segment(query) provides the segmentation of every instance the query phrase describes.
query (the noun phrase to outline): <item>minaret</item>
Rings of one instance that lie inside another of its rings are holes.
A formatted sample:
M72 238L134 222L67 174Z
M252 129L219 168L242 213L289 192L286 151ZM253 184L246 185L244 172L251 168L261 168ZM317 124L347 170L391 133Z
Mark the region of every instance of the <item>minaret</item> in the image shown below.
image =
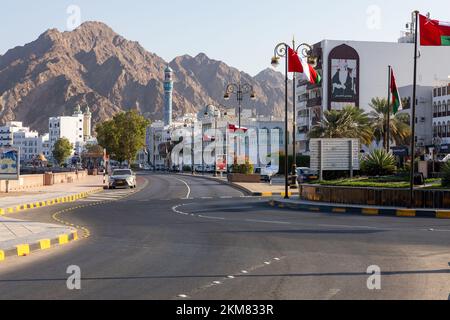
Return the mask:
M88 107L87 105L85 113L83 115L84 120L83 123L83 131L84 141L86 141L90 139L91 137L91 124L92 114L90 111L89 105Z
M172 106L173 102L172 98L173 90L173 71L168 65L165 70L164 91L165 91L164 108L164 125L169 127L172 123Z

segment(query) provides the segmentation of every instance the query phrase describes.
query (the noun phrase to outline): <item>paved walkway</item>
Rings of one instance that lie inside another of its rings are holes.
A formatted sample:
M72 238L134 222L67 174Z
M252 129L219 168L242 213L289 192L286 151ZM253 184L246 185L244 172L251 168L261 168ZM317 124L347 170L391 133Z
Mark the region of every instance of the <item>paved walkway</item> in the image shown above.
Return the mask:
M0 193L0 215L15 212L18 206L21 206L29 204L35 204L39 202L47 202L47 201L79 194L97 189L101 189L103 186L103 176L89 176L79 181L72 183L60 184L30 189L22 192L17 192L12 194Z
M99 191L103 189L103 176L89 176L79 181L68 184L60 184L32 189L26 191L9 194L4 193L0 195L0 262L9 256L25 256L34 250L40 250L47 249L54 245L63 245L78 238L77 230L69 227L60 225L20 220L4 216L39 207L55 205L56 204L75 201L86 197L91 193Z

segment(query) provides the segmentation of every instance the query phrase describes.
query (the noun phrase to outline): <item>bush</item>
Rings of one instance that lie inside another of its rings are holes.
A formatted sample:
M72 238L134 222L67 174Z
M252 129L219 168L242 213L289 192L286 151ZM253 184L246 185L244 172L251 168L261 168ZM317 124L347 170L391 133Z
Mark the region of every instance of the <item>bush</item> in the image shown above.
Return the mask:
M232 172L234 173L249 174L253 174L254 172L254 167L247 159L246 162L243 164L239 164L235 163L232 167Z
M442 176L442 186L445 187L450 187L450 162L447 162L443 165L442 166L441 170Z
M382 176L394 174L397 170L396 165L396 160L394 156L383 149L373 151L364 158L361 162L361 169L362 173L371 176Z

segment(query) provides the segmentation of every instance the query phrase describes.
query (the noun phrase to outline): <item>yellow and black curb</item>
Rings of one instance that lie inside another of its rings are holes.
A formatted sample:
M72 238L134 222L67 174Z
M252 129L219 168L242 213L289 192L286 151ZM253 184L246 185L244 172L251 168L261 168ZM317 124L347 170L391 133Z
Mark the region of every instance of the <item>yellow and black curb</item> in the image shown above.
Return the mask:
M296 203L291 201L271 200L268 204L273 207L288 209L299 211L319 212L335 214L355 214L367 216L385 216L409 218L418 217L427 218L450 219L450 211L442 210L432 210L412 209L378 208L362 207L355 206L345 207L341 205L337 205L302 203Z
M74 230L74 231L67 233L63 233L54 238L48 239L43 239L36 241L32 243L27 243L16 245L15 248L10 249L6 250L0 250L0 263L10 257L24 257L29 255L33 252L47 250L57 246L62 246L78 240L79 238L78 231Z
M85 198L94 193L99 193L97 192L103 191L103 187L101 188L97 188L87 191L83 192L62 197L53 198L35 202L30 202L17 205L10 207L4 208L0 208L0 215L12 214L22 212L29 210L38 208L45 207L53 206L58 204L75 202L76 201Z

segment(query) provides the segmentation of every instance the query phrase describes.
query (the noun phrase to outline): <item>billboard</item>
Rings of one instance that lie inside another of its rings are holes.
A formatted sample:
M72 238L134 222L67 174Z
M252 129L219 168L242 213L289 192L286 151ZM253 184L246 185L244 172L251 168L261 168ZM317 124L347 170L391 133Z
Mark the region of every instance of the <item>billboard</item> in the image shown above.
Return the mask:
M333 48L329 54L328 59L328 108L329 110L333 109L340 110L349 105L354 106L359 106L360 88L359 89L360 79L360 58L358 52L353 48L345 44Z
M0 180L18 180L20 173L20 166L19 149L10 147L4 147L0 149Z

